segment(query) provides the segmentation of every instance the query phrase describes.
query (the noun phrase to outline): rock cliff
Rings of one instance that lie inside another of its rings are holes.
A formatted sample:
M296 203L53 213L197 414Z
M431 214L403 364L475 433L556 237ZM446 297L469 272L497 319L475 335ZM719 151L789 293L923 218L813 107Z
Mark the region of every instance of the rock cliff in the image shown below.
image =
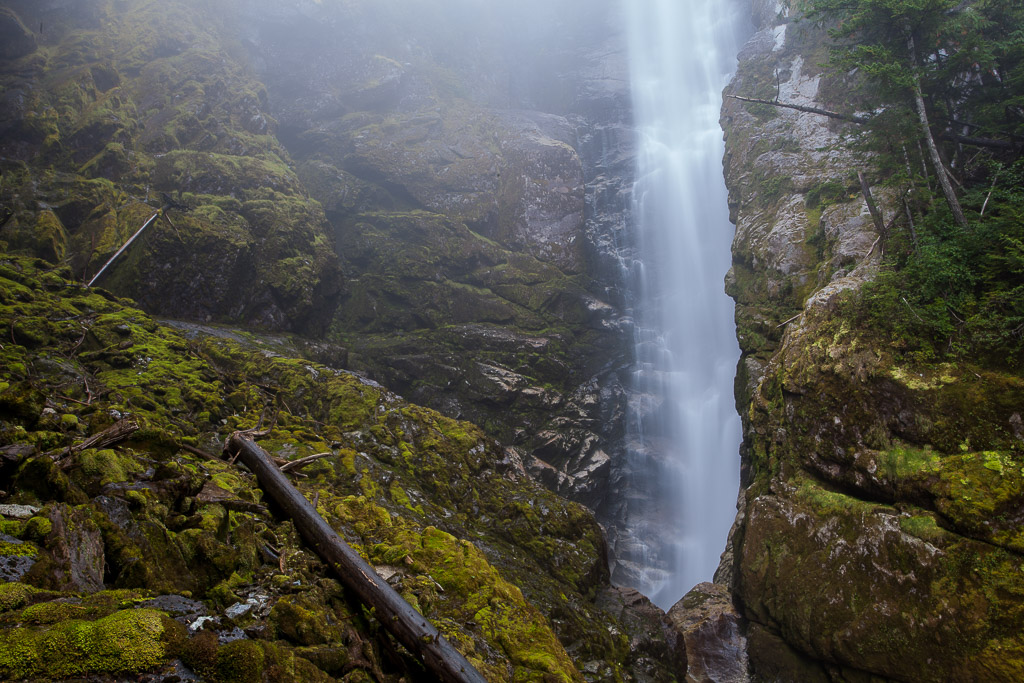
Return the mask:
M1020 373L976 359L939 362L908 353L861 317L850 302L878 269L879 240L856 177L859 170L873 178L873 158L861 152L851 125L813 114L727 99L722 116L727 135L726 174L737 231L728 289L737 302L738 332L743 352L736 388L744 424L744 489L721 580L728 582L749 625L750 660L756 676L764 680L1018 680L1024 672L1024 647L1019 628L1024 602L1024 577L1021 573L1020 521L1024 499L1020 418L1024 386ZM726 93L836 110L844 86L822 73L825 32L796 18L788 3L754 2L754 17L759 30L740 54L740 70ZM887 222L900 207L888 190L873 188Z

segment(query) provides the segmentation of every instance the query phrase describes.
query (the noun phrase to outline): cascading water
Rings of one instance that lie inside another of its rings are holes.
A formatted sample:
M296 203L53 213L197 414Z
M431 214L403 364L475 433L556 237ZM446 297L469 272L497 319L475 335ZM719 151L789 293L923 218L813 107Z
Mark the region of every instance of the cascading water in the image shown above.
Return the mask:
M697 583L711 580L734 517L739 475L740 420L734 406L733 383L739 353L733 320L733 303L724 293L723 279L730 262L731 227L721 163L724 148L718 120L722 93L736 61L739 12L732 2L720 0L622 0L628 22L634 114L639 136L638 163L633 209L636 237L632 259L626 264L636 344L627 428L626 532L616 542L616 581L633 585L666 609Z

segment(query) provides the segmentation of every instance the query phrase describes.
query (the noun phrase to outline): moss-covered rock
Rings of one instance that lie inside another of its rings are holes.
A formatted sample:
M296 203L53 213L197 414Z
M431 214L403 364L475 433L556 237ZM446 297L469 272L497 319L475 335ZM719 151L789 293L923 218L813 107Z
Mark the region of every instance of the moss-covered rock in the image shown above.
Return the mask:
M43 397L31 409L4 413L0 428L10 438L48 448L1 474L14 502L45 506L44 511L13 529L38 560L24 581L74 593L61 600L27 587L6 589L0 633L24 653L83 628L91 635L101 626L66 626L76 620L131 619L113 614L147 598L139 591L98 603L105 587L193 596L220 620L214 628L227 632L236 625L277 640L277 644L218 645L215 634L167 632L167 648L131 656L142 668L178 655L215 680L237 680L243 670L262 668L269 681L286 671L304 669L310 681L352 667L379 677L381 668L418 670L414 661L380 659L379 626L333 582L289 522L271 514L253 477L212 455L231 430L269 426L263 447L284 460L327 452L332 455L305 467L297 485L347 540L493 680L554 678L579 681L578 662L600 661L608 676L621 675L628 647L608 635L618 622L593 601L608 577L602 531L587 511L544 490L526 478L515 460L477 427L407 403L375 383L346 372L268 352L274 344L240 333L185 337L101 290L75 287L42 262L8 256L0 266L0 315L37 319L45 340L3 345L0 382ZM127 416L142 427L126 441L90 449L67 449ZM137 671L136 666L102 656L68 673ZM14 675L31 675L47 662L29 654L7 665ZM13 623L34 623L34 635L14 636ZM344 665L327 650L344 642ZM74 421L37 415L45 407ZM558 638L573 646L575 661Z
M170 203L175 209L152 227L104 276L107 287L140 298L151 310L171 315L249 321L265 328L322 331L327 322L312 320L313 310L330 309L337 291L337 264L329 244L322 209L307 199L282 147L273 136L275 122L265 112L266 92L234 54L220 30L222 13L202 11L185 3L149 7L105 1L91 4L88 12L55 20L45 8L25 6L24 15L48 27L46 57L0 73L5 90L24 93L4 124L0 147L25 163L0 186L0 198L14 213L6 228L9 247L59 261L67 259L81 276L91 277L161 205ZM242 211L240 202L272 202L278 209ZM3 25L24 27L8 8ZM169 36L190 34L187 44ZM14 50L19 43L13 38L4 45ZM208 207L219 205L220 214L212 215Z
M150 610L124 610L95 621L67 620L42 630L27 628L0 631L0 671L6 678L19 679L46 677L59 679L92 674L127 674L148 671L165 660L165 648L161 638L165 630L161 613Z
M858 288L873 277L879 256L859 188L851 182L864 167L840 124L793 111L773 111L732 101L723 109L727 130L727 177L738 231L728 289L737 300L737 319L743 354L738 395L745 432L743 451L746 488L733 538L732 589L751 625L749 644L754 673L767 679L790 680L1013 680L1020 676L1024 646L1018 627L1022 602L1019 523L1024 494L1022 444L1013 427L1024 393L1021 375L973 358L943 363L909 355L862 319L855 304ZM763 97L779 88L830 110L837 96L849 105L849 88L818 73L827 42L818 28L787 21L794 8L756 4L762 13L761 35L749 45L732 88L736 94ZM883 188L875 188L875 198L891 216L902 207Z

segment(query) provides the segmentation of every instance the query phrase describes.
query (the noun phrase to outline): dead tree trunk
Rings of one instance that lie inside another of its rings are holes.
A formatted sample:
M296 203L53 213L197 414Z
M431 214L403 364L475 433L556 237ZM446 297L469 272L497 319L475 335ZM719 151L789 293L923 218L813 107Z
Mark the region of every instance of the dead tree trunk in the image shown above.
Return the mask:
M887 237L887 230L882 216L875 203L869 186L863 172L858 171L858 177L860 184L869 212L876 227L877 232L884 242Z
M968 224L957 196L948 176L932 134L926 107L923 96L918 70L915 42L912 34L908 29L907 34L907 45L912 71L912 91L915 108L930 157L942 190L955 221L964 230L968 229Z
M331 528L273 462L272 458L247 435L236 432L228 441L226 448L256 475L261 487L289 516L305 540L330 567L343 583L357 594L360 600L375 610L376 617L387 630L412 653L421 658L425 666L444 683L485 683L485 679L438 631L432 624L403 599Z
M735 95L726 95L727 98L749 103L761 104L824 116L831 118L845 121L862 125L867 124L871 122L871 117L846 114L809 106L781 102L777 100L768 100L744 97Z

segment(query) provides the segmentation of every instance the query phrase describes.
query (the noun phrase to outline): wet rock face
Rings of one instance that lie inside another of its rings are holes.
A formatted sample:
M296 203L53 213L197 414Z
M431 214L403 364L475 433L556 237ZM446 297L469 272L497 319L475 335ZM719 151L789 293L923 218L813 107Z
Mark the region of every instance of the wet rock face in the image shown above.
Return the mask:
M8 8L0 8L0 59L16 59L32 53L37 47L36 39L32 32L27 28L15 12Z
M730 537L730 556L723 572L747 624L749 656L754 676L772 680L859 680L873 676L899 680L1014 680L1024 673L1024 642L1013 622L1020 619L1024 582L1019 570L1021 498L1020 449L1014 426L1024 384L1019 376L984 367L927 364L904 358L851 312L845 298L871 278L879 255L872 250L876 237L859 190L850 180L863 165L850 155L850 130L820 117L728 100L722 113L727 135L726 174L737 231L728 288L736 303L742 358L737 388L744 429L741 513ZM757 2L754 9L760 31L747 45L729 92L744 96L785 101L834 109L837 87L812 65L825 37L803 23L789 23L787 7ZM874 197L890 217L898 204L878 188Z

